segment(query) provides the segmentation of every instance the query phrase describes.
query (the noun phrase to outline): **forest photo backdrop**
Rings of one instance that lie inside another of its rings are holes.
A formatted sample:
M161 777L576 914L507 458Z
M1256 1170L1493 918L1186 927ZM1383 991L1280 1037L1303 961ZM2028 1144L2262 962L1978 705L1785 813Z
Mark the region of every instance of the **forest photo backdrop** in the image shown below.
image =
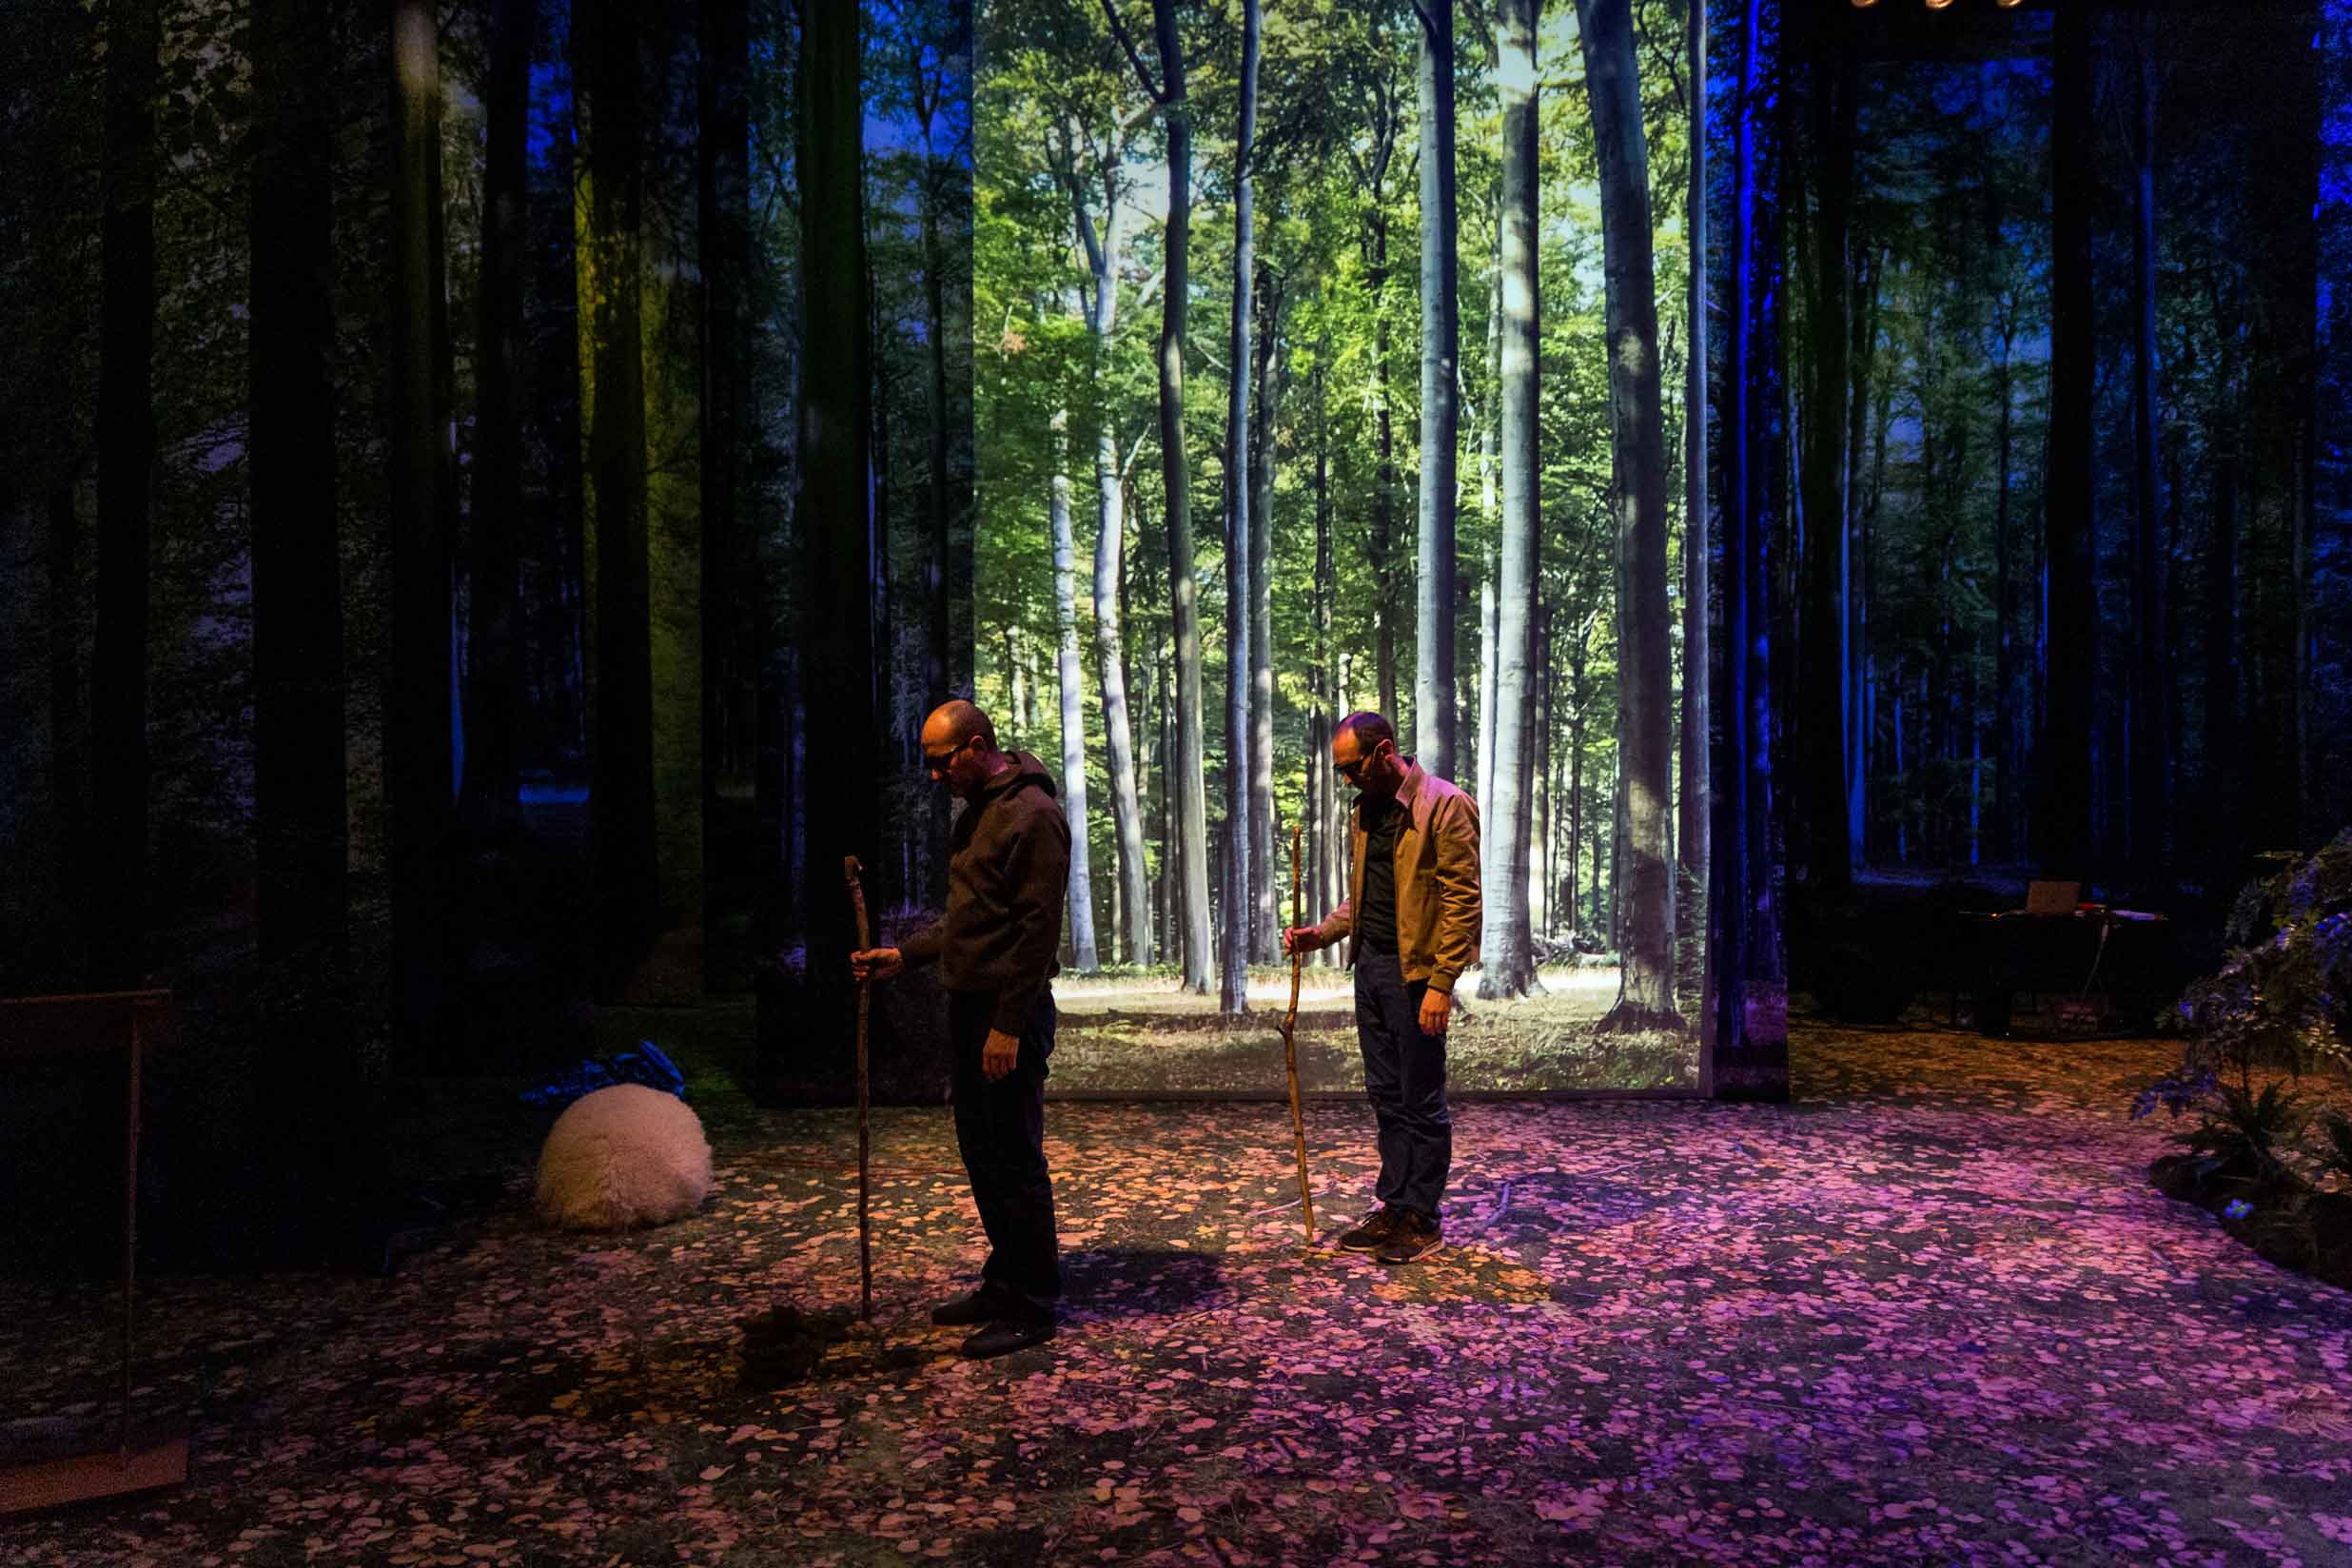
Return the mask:
M261 1166L273 1115L328 1162L364 1145L301 1112L417 1074L533 1072L578 1058L622 1007L667 1006L757 1042L748 1078L767 1097L837 1099L850 1083L843 853L858 855L887 937L939 904L948 808L917 766L915 725L943 693L970 692L1065 780L1086 856L1069 912L1068 1087L1275 1089L1248 973L1267 990L1298 826L1309 917L1336 900L1345 792L1327 767L1331 719L1368 705L1484 808L1488 957L1455 1044L1471 1084L1785 1093L1783 897L1857 883L2080 872L2138 896L2218 898L2248 853L2319 841L2346 816L2344 343L2352 30L2337 0L2264 0L2225 42L2198 7L1686 5L1679 0L1336 4L1068 0L474 0L464 4L29 0L1 80L0 293L18 355L0 473L0 990L169 982L187 1014L175 1119L228 1165ZM877 1013L882 1092L935 1094L937 994L910 983ZM1350 1083L1344 975L1317 966L1310 1039L1334 1088Z
M1692 181L1701 17L1679 0L1569 4L1183 5L988 0L980 6L974 272L978 474L978 685L1003 729L1059 767L1079 847L1069 915L1072 970L1160 968L1230 1024L1248 1011L1247 968L1272 964L1291 902L1290 828L1302 827L1308 919L1344 897L1347 792L1328 765L1333 721L1360 707L1391 716L1402 750L1481 802L1486 919L1468 1036L1550 1042L1548 1063L1517 1062L1516 1087L1695 1087L1695 1022L1705 876L1704 551L1688 549L1706 462L1693 351ZM1100 1006L1165 1033L1181 1014L1153 987L1067 988L1085 1040ZM1597 1030L1664 1038L1630 1081L1575 1064ZM1551 990L1575 998L1568 1008L1516 1005ZM1122 1067L1105 1061L1088 1081L1113 1088Z
M2223 10L2191 4L1793 8L1786 48L1790 505L1774 591L1775 747L1784 757L1792 979L1819 1004L1855 974L1892 976L1899 990L1939 982L1931 910L2015 908L2029 876L2080 882L2084 898L2147 914L2110 956L2143 967L2144 1002L2166 1013L2186 978L2220 963L2223 929L2243 891L2292 851L2318 848L2352 821L2352 543L2343 499L2346 8L2333 0L2262 0Z
M918 506L879 509L890 539L961 519L970 376L964 331L969 11L949 6L513 0L297 5L124 0L26 5L1 84L0 296L26 371L7 380L6 590L0 603L0 993L171 985L186 1042L155 1064L149 1167L207 1210L210 1240L242 1243L277 1221L238 1196L293 1165L335 1173L304 1188L358 1206L388 1099L418 1078L544 1073L633 1027L607 1005L659 1006L746 1057L756 978L797 970L806 857L858 845L889 907L909 905L907 861L811 810L808 648L833 651L809 607L839 602L809 581L834 504L801 496L803 475L852 473L858 531L908 436ZM119 1088L55 1073L10 1097L9 1145L64 1205L83 1150L100 1150ZM822 460L833 399L872 413L852 466ZM813 340L837 320L855 325L853 358ZM851 309L803 312L811 277ZM883 720L865 711L858 755L878 758ZM934 578L924 593L945 624L957 589ZM800 221L831 200L849 224ZM943 812L904 835L935 844ZM845 905L836 870L815 903Z

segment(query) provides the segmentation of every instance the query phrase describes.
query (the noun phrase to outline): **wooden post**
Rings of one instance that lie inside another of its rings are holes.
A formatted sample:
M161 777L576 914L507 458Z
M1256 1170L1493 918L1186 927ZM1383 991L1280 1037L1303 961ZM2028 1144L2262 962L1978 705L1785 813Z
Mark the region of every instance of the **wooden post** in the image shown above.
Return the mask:
M858 1166L858 1241L861 1284L860 1320L872 1320L872 1285L869 1168L870 1139L869 1123L870 1086L868 1047L872 979L860 979L858 986L855 1058ZM861 865L853 854L844 858L845 876L853 912L856 951L866 951L871 945L868 914L860 878Z
M185 1483L189 1447L184 1435L133 1440L131 1419L139 1133L146 1039L142 1015L152 1009L166 1013L165 1038L168 1040L171 994L167 990L0 999L0 1059L108 1051L127 1046L121 1344L123 1400L111 1449L47 1455L0 1462L0 1518Z
M1292 988L1287 1010L1282 1026L1289 1106L1294 1133L1294 1147L1305 1235L1311 1245L1315 1230L1303 1127L1301 1089L1295 1048L1295 1026L1299 1005L1303 955L1294 948L1292 954ZM1294 823L1292 853L1293 928L1303 924L1301 872L1302 827Z

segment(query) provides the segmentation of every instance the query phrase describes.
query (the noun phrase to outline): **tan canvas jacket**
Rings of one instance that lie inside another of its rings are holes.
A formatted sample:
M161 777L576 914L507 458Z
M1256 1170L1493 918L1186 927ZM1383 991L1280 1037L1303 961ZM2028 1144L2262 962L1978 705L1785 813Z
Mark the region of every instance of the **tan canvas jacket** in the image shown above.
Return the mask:
M1411 758L1403 758L1407 770L1396 798L1409 814L1398 836L1395 864L1398 936L1402 973L1407 982L1426 980L1431 990L1449 995L1460 975L1479 962L1481 921L1479 811L1473 798L1451 783L1429 774ZM1354 909L1363 885L1367 839L1360 807L1349 812L1351 876L1348 898L1322 921L1319 931L1326 944L1354 934Z

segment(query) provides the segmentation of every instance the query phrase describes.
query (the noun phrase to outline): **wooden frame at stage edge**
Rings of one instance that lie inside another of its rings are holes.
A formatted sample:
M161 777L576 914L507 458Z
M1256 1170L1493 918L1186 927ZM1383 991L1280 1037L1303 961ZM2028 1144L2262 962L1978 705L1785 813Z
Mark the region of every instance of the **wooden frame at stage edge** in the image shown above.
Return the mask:
M180 1484L186 1479L189 1447L185 1434L133 1436L133 1315L137 1241L138 1165L144 1056L149 1048L173 1036L172 992L164 989L88 994L0 999L0 1067L12 1060L57 1055L82 1055L127 1049L128 1056L125 1116L121 1369L121 1405L112 1446L16 1459L0 1456L0 1518Z

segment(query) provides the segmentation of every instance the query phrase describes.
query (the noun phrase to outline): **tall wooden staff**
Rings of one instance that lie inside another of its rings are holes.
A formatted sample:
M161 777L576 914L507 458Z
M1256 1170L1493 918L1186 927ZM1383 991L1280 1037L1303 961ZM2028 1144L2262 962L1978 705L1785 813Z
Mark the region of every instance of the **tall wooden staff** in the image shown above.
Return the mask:
M860 1317L867 1322L872 1319L871 1233L869 1212L869 1105L870 1089L868 1042L872 982L870 978L858 982L855 1062L857 1106L858 1192L857 1213L861 1295ZM854 855L845 856L844 871L854 917L857 951L870 948L869 919L860 876L862 867Z
M1302 1106L1301 1088L1295 1047L1295 1029L1300 998L1303 955L1294 945L1292 986L1288 1009L1281 1027L1284 1047L1284 1056L1298 1177L1306 1240L1311 1243L1315 1233ZM1303 925L1301 875L1302 827L1294 822L1292 853L1293 892L1293 928Z

